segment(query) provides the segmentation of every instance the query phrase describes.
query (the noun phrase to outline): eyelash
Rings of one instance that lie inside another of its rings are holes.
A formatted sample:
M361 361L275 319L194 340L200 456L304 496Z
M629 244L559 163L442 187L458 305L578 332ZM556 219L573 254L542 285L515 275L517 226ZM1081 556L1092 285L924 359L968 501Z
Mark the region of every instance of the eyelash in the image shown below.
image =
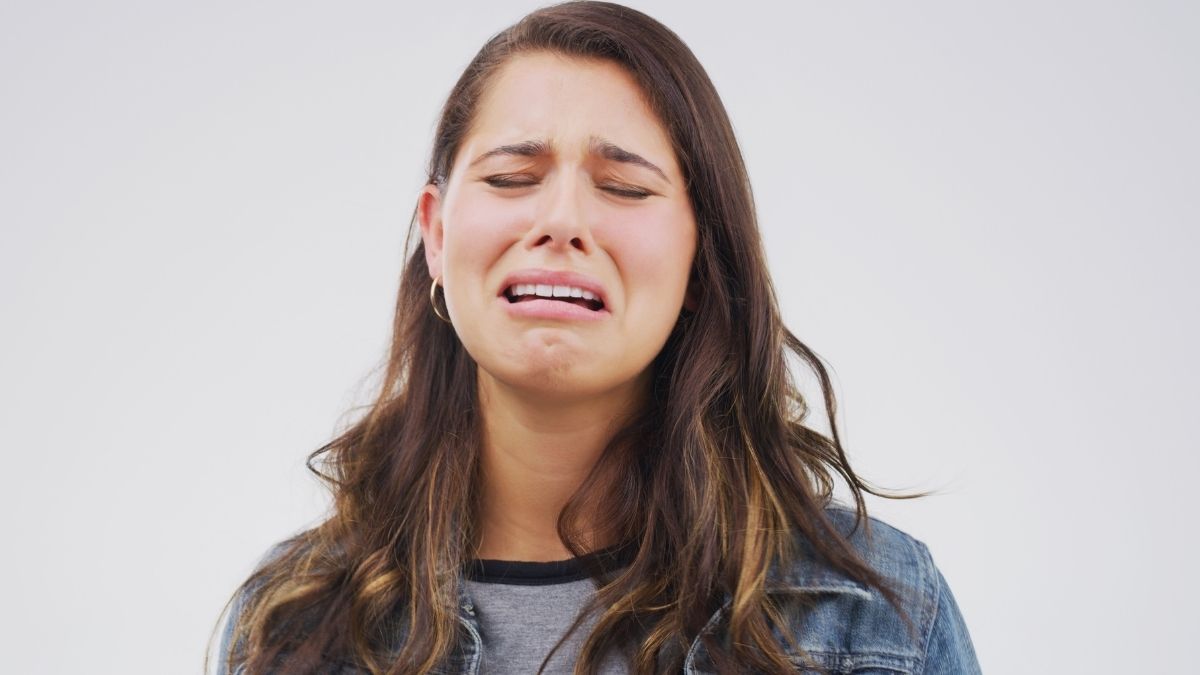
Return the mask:
M536 184L536 181L529 181L511 180L508 175L497 175L484 178L483 180L493 187L503 188L516 187L526 187ZM644 190L636 189L627 189L608 187L601 188L613 194L628 198L640 200L649 197L652 193Z

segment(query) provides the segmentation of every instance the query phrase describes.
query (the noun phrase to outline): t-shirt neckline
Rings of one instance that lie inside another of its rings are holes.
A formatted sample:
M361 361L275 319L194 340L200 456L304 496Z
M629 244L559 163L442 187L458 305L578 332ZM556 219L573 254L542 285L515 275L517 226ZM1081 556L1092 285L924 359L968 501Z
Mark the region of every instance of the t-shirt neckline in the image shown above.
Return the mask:
M464 563L464 576L467 580L483 583L492 583L516 585L546 585L568 583L589 578L588 564L597 560L603 563L605 570L614 570L629 564L636 553L636 544L618 544L565 560L553 561L521 561L486 559L472 559Z

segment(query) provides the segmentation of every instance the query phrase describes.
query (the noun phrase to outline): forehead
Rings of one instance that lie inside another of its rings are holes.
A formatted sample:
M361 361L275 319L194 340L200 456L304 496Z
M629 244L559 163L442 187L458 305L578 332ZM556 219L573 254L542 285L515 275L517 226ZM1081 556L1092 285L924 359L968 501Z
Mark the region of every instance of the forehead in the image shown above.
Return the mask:
M613 62L572 57L546 52L536 52L512 57L492 75L479 102L470 131L462 146L463 154L472 157L492 146L537 138L548 140L562 153L583 153L591 138L605 138L636 152L653 154L658 160L674 167L674 157L666 130L645 100L640 87L626 70Z

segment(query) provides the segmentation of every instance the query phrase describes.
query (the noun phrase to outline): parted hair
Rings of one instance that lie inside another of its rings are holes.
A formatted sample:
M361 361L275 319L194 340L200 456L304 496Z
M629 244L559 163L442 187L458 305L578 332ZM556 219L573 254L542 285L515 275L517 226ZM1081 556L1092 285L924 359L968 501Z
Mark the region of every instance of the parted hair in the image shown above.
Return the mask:
M558 533L568 550L582 557L585 511L592 526L618 533L632 555L624 568L591 568L598 590L569 631L577 630L588 613L598 617L574 667L576 675L593 674L608 649L624 651L638 674L680 671L691 643L728 596L722 635L705 634L705 646L718 672L796 672L776 634L790 638L785 608L764 590L770 565L791 566L800 554L797 538L824 563L876 589L908 619L890 583L867 564L825 513L839 475L855 501L855 527L870 528L863 493L904 500L929 493L899 495L871 485L852 470L838 433L834 392L823 361L784 326L767 268L747 172L727 112L706 72L683 41L667 27L637 10L606 2L569 2L536 10L489 40L464 70L442 109L428 165L427 183L443 187L490 78L514 55L541 52L618 64L632 76L667 133L682 171L699 233L690 282L696 290L694 311L684 310L652 364L647 404L611 439L586 480L559 515ZM329 516L286 541L237 589L231 650L219 655L230 672L240 664L246 674L333 672L330 663L348 664L373 675L430 672L449 657L463 636L458 614L461 571L478 546L480 420L475 364L450 325L436 317L430 307L430 276L413 215L398 292L390 348L373 402L355 423L309 456L307 465L333 493ZM829 434L805 424L811 411L794 378L789 359L812 370L821 389Z

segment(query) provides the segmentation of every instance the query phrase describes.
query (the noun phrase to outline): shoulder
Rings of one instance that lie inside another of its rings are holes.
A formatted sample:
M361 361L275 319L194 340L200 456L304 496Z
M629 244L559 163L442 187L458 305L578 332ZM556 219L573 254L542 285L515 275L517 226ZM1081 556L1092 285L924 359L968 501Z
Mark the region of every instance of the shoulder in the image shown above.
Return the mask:
M836 502L825 508L824 512L836 531L847 540L857 553L870 567L890 580L906 586L906 600L919 603L931 590L933 560L926 545L907 533L876 517L868 515L864 520L858 522L855 510ZM796 544L801 556L790 568L773 567L770 576L770 585L798 590L837 592L841 591L869 601L878 593L820 560L816 554L814 544L801 533L796 532Z
M873 515L860 522L854 509L835 502L824 510L831 523L873 570L882 576L899 596L900 607L913 625L910 633L899 610L888 601L880 590L867 585L818 560L809 541L796 535L801 557L788 569L772 568L767 592L799 599L804 610L796 614L790 632L810 658L833 672L851 672L873 668L890 673L978 673L971 641L954 600L925 543ZM957 670L938 670L944 663L954 663Z
M297 537L292 537L273 544L258 559L249 578L240 585L233 597L230 608L224 618L218 655L218 675L241 675L244 669L240 666L230 670L229 657L234 656L241 656L244 651L244 641L236 639L235 630L238 621L250 600L261 586L261 580L255 579L255 575L266 566L283 556L297 544Z

